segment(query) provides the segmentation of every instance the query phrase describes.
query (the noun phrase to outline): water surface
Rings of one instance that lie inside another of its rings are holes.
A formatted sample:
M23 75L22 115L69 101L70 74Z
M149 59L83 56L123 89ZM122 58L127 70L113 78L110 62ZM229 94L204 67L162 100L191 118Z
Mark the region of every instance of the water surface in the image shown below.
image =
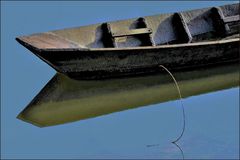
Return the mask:
M192 9L222 5L239 2L223 1L210 1L206 3L201 1L173 2L129 2L125 1L119 2L75 2L71 1L59 2L48 2L44 1L32 2L12 2L6 1L1 3L1 88L1 158L21 159L62 158L144 158L183 158L178 148L171 143L180 134L182 127L182 120L181 109L177 93L171 80L171 90L175 97L164 102L160 103L158 98L151 98L158 101L153 104L119 112L115 112L97 117L50 127L40 128L15 118L57 72L40 60L15 41L15 37L25 35L59 29L97 23L164 13L175 12ZM239 158L239 88L235 84L229 88L229 84L219 90L213 89L220 82L215 85L215 81L209 81L201 84L198 88L205 84L204 90L212 89L211 92L186 97L183 101L186 113L186 131L179 144L183 151L186 158ZM139 103L142 99L135 97L134 104ZM143 93L143 99L148 99L151 97ZM230 78L238 79L240 75L227 77ZM146 145L156 145L150 148ZM159 94L159 90L154 90Z

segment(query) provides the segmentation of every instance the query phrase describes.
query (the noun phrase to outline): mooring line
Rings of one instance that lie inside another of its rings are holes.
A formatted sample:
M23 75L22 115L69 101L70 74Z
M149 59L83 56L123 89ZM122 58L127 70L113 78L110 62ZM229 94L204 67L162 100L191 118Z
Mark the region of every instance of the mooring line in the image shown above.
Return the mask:
M182 131L180 135L176 140L172 141L172 142L176 147L180 149L183 159L184 159L184 154L182 150L178 144L177 143L182 137L185 131L185 124L186 126L185 121L185 110L183 105L181 92L178 84L175 78L171 72L165 67L163 65L159 65L159 67L162 67L168 74L169 72L169 74L172 78L178 91L181 105L183 118L183 124Z
M185 110L183 105L181 92L178 84L175 78L171 72L165 67L162 65L158 65L161 67L166 71L167 71L172 78L178 91L181 105L182 109L183 120L183 124L182 131L180 135L176 140L172 141L172 143L175 143L181 139L185 131Z
M162 65L159 65L159 67L161 67L170 75L173 80L178 91L179 96L182 110L183 120L183 124L182 131L179 137L176 137L178 138L170 143L173 143L181 152L181 154L184 160L184 155L183 151L179 145L177 143L182 137L185 131L185 111L182 100L182 97L179 85L178 85L177 81L173 75L167 68ZM146 147L152 147L159 146L159 144L153 144L149 145L146 145Z

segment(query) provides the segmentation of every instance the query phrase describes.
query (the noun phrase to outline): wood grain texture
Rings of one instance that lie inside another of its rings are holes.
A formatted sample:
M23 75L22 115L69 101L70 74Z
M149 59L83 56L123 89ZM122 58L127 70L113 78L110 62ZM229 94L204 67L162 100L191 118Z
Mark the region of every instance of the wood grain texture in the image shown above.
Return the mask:
M61 37L49 32L50 33L46 33L34 34L29 36L25 36L19 37L17 39L34 47L40 49L47 49L64 48L62 49L71 48L82 48L81 46L75 43Z

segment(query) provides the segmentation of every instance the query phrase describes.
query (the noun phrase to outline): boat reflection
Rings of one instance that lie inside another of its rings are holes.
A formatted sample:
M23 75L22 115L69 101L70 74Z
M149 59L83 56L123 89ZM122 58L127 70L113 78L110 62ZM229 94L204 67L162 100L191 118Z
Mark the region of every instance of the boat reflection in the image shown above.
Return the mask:
M160 74L141 77L134 77L117 79L101 80L93 80L89 81L81 80L74 80L69 78L62 74L57 73L31 102L18 116L17 118L35 125L41 127L56 125L85 119L134 108L168 101L178 99L179 97L177 90L171 77L163 70ZM238 64L230 64L222 66L204 68L190 71L178 72L173 73L178 82L183 97L187 97L200 94L219 90L234 87L239 85L239 68Z

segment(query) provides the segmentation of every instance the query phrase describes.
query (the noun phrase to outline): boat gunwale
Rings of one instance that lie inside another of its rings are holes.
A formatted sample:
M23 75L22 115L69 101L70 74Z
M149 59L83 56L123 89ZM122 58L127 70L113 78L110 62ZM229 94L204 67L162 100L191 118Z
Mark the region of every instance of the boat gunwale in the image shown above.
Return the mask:
M60 52L67 51L121 51L141 50L158 49L180 48L185 47L190 47L201 46L212 45L229 43L234 42L240 42L240 37L236 38L235 38L223 40L218 40L201 42L189 43L165 45L153 46L132 47L124 48L112 48L114 47L108 48L49 48L45 49L37 48L33 46L30 43L29 45L36 49L37 49L40 51L44 51L48 52L51 51L55 52L60 51Z

